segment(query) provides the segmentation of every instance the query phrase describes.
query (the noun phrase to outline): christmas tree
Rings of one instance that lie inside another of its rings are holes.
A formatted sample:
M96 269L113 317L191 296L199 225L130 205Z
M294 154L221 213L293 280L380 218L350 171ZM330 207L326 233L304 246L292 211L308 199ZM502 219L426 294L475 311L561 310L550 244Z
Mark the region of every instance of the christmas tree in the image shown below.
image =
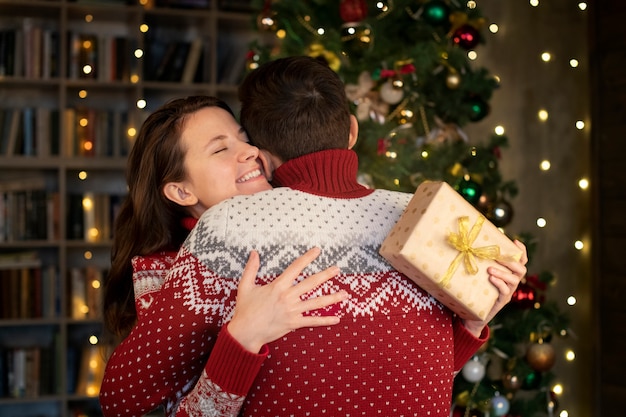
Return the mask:
M489 100L500 83L486 68L474 68L469 57L474 50L482 46L485 20L475 2L460 3L454 0L395 0L377 1L355 0L314 0L308 1L267 0L255 2L254 24L263 39L252 44L247 62L248 70L265 61L289 55L309 55L325 60L346 83L346 92L360 125L359 140L354 150L359 154L360 182L371 187L412 192L424 180L443 180L451 185L493 223L504 230L511 221L514 211L511 202L517 193L516 182L503 179L499 171L500 149L508 145L506 136L497 133L481 141L467 137L462 128L468 124L480 121L490 113ZM555 352L550 342L553 338L567 336L567 319L547 297L554 278L550 271L534 272L532 262L528 263L529 272L514 294L512 300L490 325L491 338L455 379L451 413L460 416L503 415L516 416L553 415L558 407L558 398L551 385ZM515 236L526 244L531 262L536 243L530 235L519 234Z

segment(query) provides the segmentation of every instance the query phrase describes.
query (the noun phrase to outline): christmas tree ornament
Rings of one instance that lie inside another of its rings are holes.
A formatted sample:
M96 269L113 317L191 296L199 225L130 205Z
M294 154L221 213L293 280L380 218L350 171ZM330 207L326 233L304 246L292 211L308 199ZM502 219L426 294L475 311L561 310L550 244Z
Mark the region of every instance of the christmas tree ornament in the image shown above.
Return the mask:
M507 398L501 395L497 394L491 399L491 406L496 416L503 416L507 414L510 408L510 404Z
M465 99L465 105L467 106L470 120L474 122L480 121L488 115L490 111L489 105L486 101L481 98L477 96L473 96Z
M512 305L514 305L519 308L525 310L529 309L533 307L535 303L537 298L536 291L532 286L525 282L521 282L516 289L512 295L511 301Z
M495 201L495 198L492 196L484 193L479 197L478 201L475 206L482 214L486 216L486 215L492 211L492 208Z
M466 176L458 182L455 188L470 204L475 205L477 204L479 199L482 194L482 189L481 185L467 176Z
M381 99L379 92L374 89L376 85L369 72L363 70L358 78L357 84L346 84L345 90L348 98L356 107L355 117L360 121L364 121L370 119L381 124L385 123L385 118L389 111L389 105Z
M374 41L371 28L368 24L360 23L345 23L341 28L340 32L342 44L342 51L349 59L360 59L371 49Z
M538 371L534 371L527 374L524 379L521 388L525 390L532 390L536 389L540 386L542 378L542 373Z
M518 390L522 387L523 380L520 376L516 374L512 371L508 371L503 374L502 378L502 382L503 386L506 390L514 392Z
M392 162L398 157L399 152L409 143L413 143L417 139L417 134L412 123L408 123L397 126L389 132L384 139L386 146L383 156L387 158Z
M277 26L276 13L269 8L266 9L264 8L257 17L256 24L259 31L266 32L276 32Z
M453 166L449 169L449 173L454 176L457 177L459 177L463 175L464 168L462 164L458 161L453 164Z
M426 142L431 143L451 143L457 141L469 142L469 139L466 133L457 125L453 123L446 123L438 117L434 115L435 126L428 135Z
M466 50L472 50L479 44L480 40L480 33L476 28L469 24L464 24L453 32L452 39L451 37L453 43Z
M439 0L429 0L422 8L422 16L425 21L434 26L445 26L449 24L450 9L449 8L445 1Z
M351 22L360 22L366 18L368 13L367 8L367 0L341 0L339 6L339 11L341 19L346 23Z
M322 58L329 66L333 71L338 72L341 68L341 61L337 55L333 52L326 49L322 44L318 43L312 43L309 47L306 54L311 57L316 58Z
M399 77L394 79L388 79L380 88L380 96L382 100L389 104L393 105L401 102L404 97L403 82Z
M512 206L509 202L502 198L499 198L492 206L490 212L487 213L487 218L497 227L504 227L510 223L513 219L514 211Z
M459 73L455 70L450 70L447 75L446 78L446 85L449 89L453 90L458 89L461 83L461 77Z
M375 2L376 12L376 19L381 19L383 18L393 10L393 0L379 0Z
M534 371L545 372L553 367L556 358L554 349L552 345L548 343L544 343L541 341L531 344L528 348L526 354L526 359L528 363Z
M461 372L464 378L469 382L475 383L481 381L485 375L486 370L484 365L475 357L474 359L467 362L463 367Z

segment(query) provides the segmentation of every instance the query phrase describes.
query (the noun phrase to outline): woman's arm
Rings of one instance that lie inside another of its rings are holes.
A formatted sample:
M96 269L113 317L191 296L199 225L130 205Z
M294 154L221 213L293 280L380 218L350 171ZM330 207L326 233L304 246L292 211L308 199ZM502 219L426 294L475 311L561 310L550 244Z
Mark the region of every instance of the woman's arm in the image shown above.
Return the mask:
M184 305L182 291L174 275L170 274L146 316L140 320L131 333L115 350L108 362L100 394L101 405L105 416L139 415L144 414L163 404L171 411L197 386L195 402L208 399L197 397L207 395L196 381L202 372L206 382L222 394L224 400L230 395L245 395L264 357L259 351L264 345L296 328L333 325L339 321L336 317L315 317L302 315L306 311L331 305L346 298L348 293L341 292L302 302L301 296L337 274L337 268L330 268L294 285L294 281L303 269L319 255L319 249L312 249L299 258L269 285L260 286L253 284L259 265L258 253L251 254L237 291L226 286L233 281L227 279L215 299L222 298L224 305L231 293L237 293L235 310L227 332L221 331L223 307L216 311L190 308ZM187 277L194 277L195 285L202 286L202 280L213 274L189 253L181 253L178 264ZM241 379L223 376L232 375L232 361L246 368L237 374ZM224 358L217 360L225 351L232 356L230 365L225 366Z

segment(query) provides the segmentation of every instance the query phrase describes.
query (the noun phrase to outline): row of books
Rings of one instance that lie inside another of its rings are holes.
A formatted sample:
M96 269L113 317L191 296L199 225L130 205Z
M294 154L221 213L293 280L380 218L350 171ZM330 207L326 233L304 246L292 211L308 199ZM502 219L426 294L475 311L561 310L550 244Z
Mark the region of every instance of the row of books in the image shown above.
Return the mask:
M66 72L69 79L91 79L104 82L117 81L130 81L131 75L138 73L138 60L134 54L138 46L138 41L128 36L106 32L94 33L70 31L67 33L68 55ZM24 77L30 79L48 79L60 76L59 58L60 54L60 33L48 21L29 18L24 18L21 25L0 30L0 76ZM144 64L144 78L151 81L200 82L208 82L208 77L202 77L202 57L206 46L200 37L193 40L173 40L168 36L158 37L148 36L146 40L146 60Z
M131 144L127 134L128 112L121 110L88 108L84 107L65 109L63 113L63 122L66 130L62 141L60 135L60 117L59 110L45 107L26 107L22 108L0 108L0 156L34 156L38 157L59 156L71 157L75 156L96 157L122 157L127 155Z
M0 269L0 284L2 305L0 309L0 319L22 319L55 318L60 315L60 285L57 268L53 265L43 266L25 266L17 268ZM0 268L4 268L1 261Z
M166 31L161 31L157 28L146 38L146 42L143 78L147 81L179 82L184 84L210 82L208 72L205 70L205 59L208 55L208 45L201 37L197 36L192 39L183 39Z
M32 18L24 18L20 24L16 23L11 27L0 29L0 76L12 76L36 79L47 79L60 76L59 66L60 46L58 29L51 22Z
M63 146L64 156L107 157L122 157L128 155L131 144L127 133L128 113L122 110L106 109L98 109L82 107L65 109L63 118L66 129Z
M23 258L29 254L14 254L15 259L21 256L22 261L14 261L10 265L8 255L4 255L0 260L0 289L2 293L1 297L0 318L6 320L21 319L56 318L61 314L60 295L61 287L57 267L53 265L42 266L35 254L27 262ZM79 320L96 320L102 317L102 286L107 270L96 266L71 267L68 272L68 317Z
M22 241L29 240L58 240L60 236L60 197L58 192L51 192L46 190L45 180L39 177L34 178L24 178L17 181L8 181L0 182L0 242ZM21 188L12 189L12 185Z
M70 194L68 198L67 239L73 239L84 240L88 242L99 242L111 240L114 221L118 213L124 197L119 195L88 192L80 194Z
M0 397L19 398L33 398L41 396L58 394L59 387L56 368L57 358L55 346L45 347L0 347Z
M67 70L68 78L73 79L91 79L101 81L129 81L132 73L137 73L137 60L134 56L134 52L137 47L137 41L126 36L104 33L99 34L70 31L68 35L69 43L69 57Z
M59 347L58 335L56 334L54 344L49 346L7 347L0 346L0 398L34 398L43 396L60 394L63 390L59 379L60 375L57 368L60 362L61 349ZM99 345L81 346L68 346L66 351L67 375L67 385L64 391L70 394L93 397L98 395L105 368L104 353Z
M42 240L55 241L60 239L60 196L58 192L51 192L44 189L32 189L2 190L3 185L0 181L0 242L9 242L35 240ZM67 199L66 238L72 240L83 240L87 242L106 242L112 238L113 225L124 197L120 195L89 192L78 194L69 194Z

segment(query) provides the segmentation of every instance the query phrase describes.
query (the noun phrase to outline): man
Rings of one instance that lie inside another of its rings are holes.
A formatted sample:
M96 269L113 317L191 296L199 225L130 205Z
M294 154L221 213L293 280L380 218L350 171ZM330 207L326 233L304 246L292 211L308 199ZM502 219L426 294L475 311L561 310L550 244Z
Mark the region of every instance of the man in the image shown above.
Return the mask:
M267 345L268 352L256 357L262 367L239 366L250 353L257 353L262 345L251 340L248 348L240 346L230 349L232 372L221 372L211 365L216 360L211 354L200 382L180 406L180 414L225 413L219 396L230 398L233 414L251 415L410 415L449 416L453 376L488 338L487 322L507 303L525 271L526 255L520 263L506 263L489 271L501 295L486 321L465 323L393 268L378 253L381 242L401 215L412 194L368 189L357 183L357 157L351 149L357 141L358 126L349 109L342 82L328 66L310 57L289 57L268 63L251 73L240 86L241 120L253 143L267 152L266 166L275 168L273 181L277 188L268 192L232 198L204 213L180 252L171 277L179 283L185 306L207 316L207 321L227 320L231 312L220 289L240 274L248 253L255 248L264 260L256 282L269 283L295 255L312 246L322 247L322 253L300 279L336 263L342 273L315 290L312 297L343 289L349 292L350 298L332 307L309 314L341 316L340 325L296 330ZM249 387L232 382L255 378Z

